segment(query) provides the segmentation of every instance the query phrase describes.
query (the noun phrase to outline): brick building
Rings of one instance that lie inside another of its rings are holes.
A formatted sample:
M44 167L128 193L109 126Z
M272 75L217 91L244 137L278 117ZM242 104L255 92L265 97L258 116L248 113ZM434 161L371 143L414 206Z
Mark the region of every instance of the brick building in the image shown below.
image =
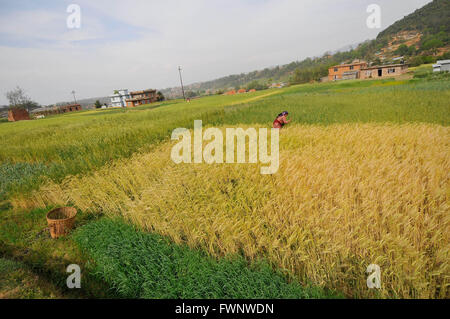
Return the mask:
M43 108L37 109L31 112L32 113L36 116L44 115L44 116L56 114L66 113L71 112L83 110L80 104L69 104L71 105L56 106L49 108Z
M396 76L406 73L408 70L408 64L396 64L377 66L373 66L369 67L367 62L356 62L356 63L337 65L329 68L328 80L332 81L343 80L358 79L381 78Z
M65 113L69 112L78 111L82 110L82 108L80 104L69 104L71 105L66 105L58 107L59 113Z
M406 64L395 64L393 65L389 65L377 66L367 67L361 70L360 78L362 79L377 78L383 78L397 76L401 75L407 72L408 70L408 65Z
M127 107L133 107L145 104L149 104L157 101L157 91L153 89L149 89L145 90L131 92L129 93L131 97L132 98L126 99Z
M30 117L28 112L26 109L14 108L9 110L8 111L8 121L12 122L16 121L25 120L30 120Z
M360 74L360 70L367 67L367 62L361 61L362 62L357 62L349 64L343 64L334 66L330 68L329 67L329 72L328 79L331 81L351 79L358 79Z

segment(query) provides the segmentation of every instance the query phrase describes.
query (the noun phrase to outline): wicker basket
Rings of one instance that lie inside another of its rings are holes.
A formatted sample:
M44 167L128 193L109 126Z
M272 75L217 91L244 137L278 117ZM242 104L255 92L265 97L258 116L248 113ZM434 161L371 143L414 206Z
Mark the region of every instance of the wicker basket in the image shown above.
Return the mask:
M54 209L47 213L47 220L50 232L52 238L57 238L62 236L67 235L74 225L75 217L77 213L76 209L72 207L62 207Z

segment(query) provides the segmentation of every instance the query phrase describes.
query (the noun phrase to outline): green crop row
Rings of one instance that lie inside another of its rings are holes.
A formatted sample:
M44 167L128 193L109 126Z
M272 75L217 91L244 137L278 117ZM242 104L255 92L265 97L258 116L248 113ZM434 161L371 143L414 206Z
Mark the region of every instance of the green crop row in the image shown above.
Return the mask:
M336 296L317 287L304 287L296 282L287 282L286 276L279 271L275 271L263 260L250 265L242 257L238 256L216 259L199 250L192 249L185 245L176 245L164 237L154 233L144 233L132 226L119 221L104 218L81 227L73 236L75 241L94 261L94 272L117 291L119 295L129 298L263 298L323 298Z

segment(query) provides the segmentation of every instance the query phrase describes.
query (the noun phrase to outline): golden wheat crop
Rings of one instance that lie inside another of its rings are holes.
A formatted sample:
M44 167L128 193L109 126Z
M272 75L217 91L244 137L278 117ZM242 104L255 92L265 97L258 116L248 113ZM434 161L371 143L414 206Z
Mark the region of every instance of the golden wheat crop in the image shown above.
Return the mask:
M327 126L293 126L283 131L280 138L280 169L276 174L269 176L260 175L258 164L174 164L170 159L171 142L150 153L137 155L128 160L120 160L88 176L67 178L61 185L49 183L30 199L16 198L16 206L39 206L70 203L82 209L112 215L122 215L142 228L169 236L177 243L185 242L192 247L201 247L217 257L230 253L242 253L250 259L265 255L273 265L288 271L298 280L337 289L352 297L446 298L448 294L449 276L449 228L450 128L435 125L417 124L398 125L347 124ZM380 265L382 286L379 291L369 290L366 285L366 267L372 263Z

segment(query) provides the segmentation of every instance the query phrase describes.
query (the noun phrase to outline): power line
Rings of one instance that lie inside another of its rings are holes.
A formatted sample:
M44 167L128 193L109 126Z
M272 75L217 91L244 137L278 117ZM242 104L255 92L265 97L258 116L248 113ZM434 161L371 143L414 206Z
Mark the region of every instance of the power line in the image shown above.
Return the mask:
M183 83L181 73L181 66L178 67L180 79L183 96L183 99L186 100L185 95Z
M74 90L70 93L72 93L74 97L75 104L77 104L76 98L75 95L76 92Z

